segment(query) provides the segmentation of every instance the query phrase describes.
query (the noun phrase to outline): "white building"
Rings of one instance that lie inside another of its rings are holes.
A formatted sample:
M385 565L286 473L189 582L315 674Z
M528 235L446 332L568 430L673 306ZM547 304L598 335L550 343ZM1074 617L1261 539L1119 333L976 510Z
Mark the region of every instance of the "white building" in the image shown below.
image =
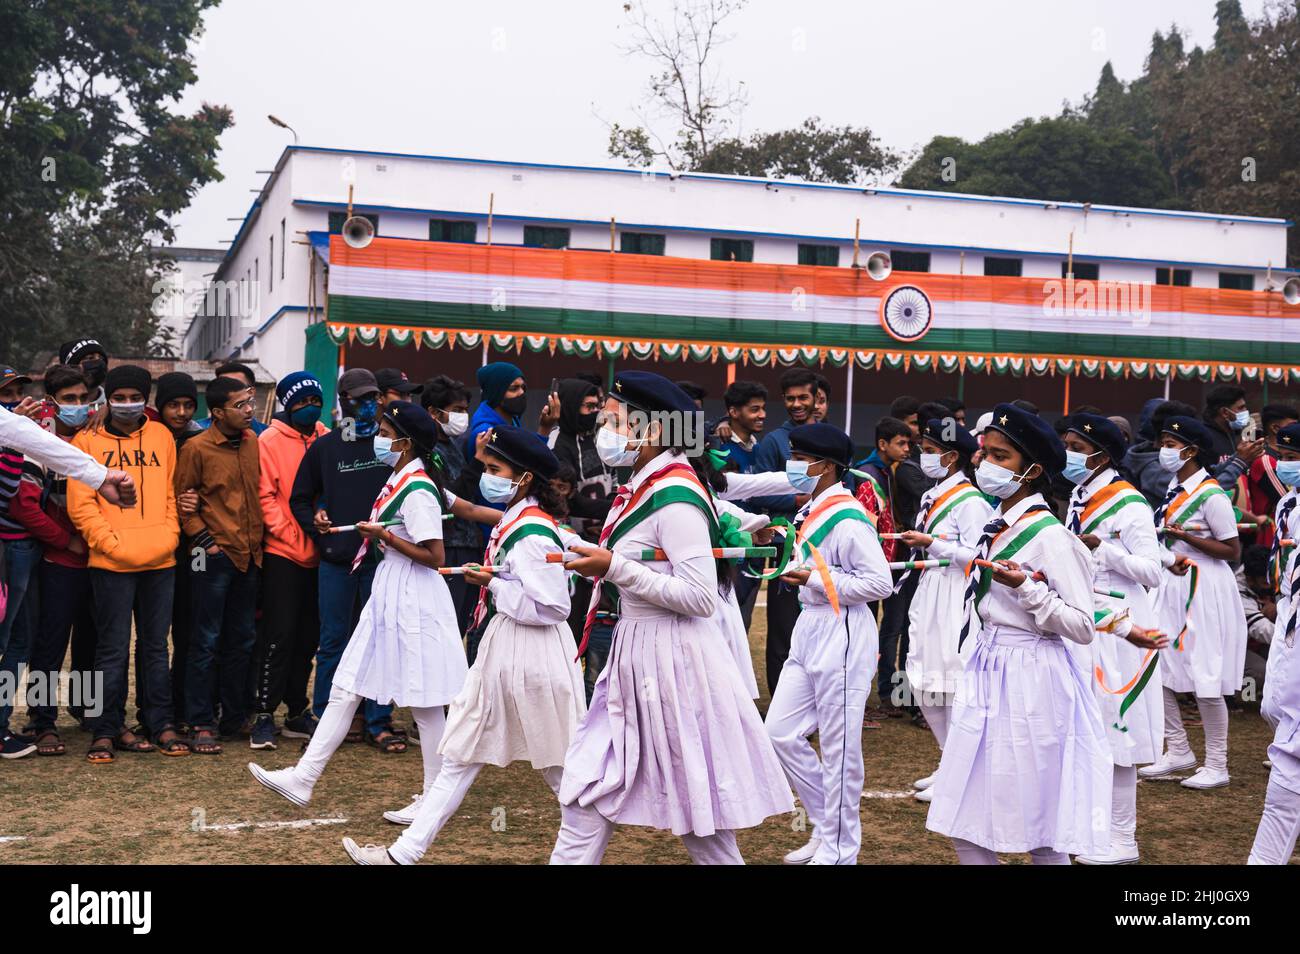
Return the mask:
M303 366L306 326L322 319L325 294L322 270L312 271L309 234L339 230L352 184L355 213L370 216L383 237L485 242L494 244L630 251L698 259L719 258L783 264L851 265L857 229L861 261L876 249L890 253L895 271L1060 279L1071 254L1076 279L1263 291L1286 279L1286 220L745 178L292 146L285 149L214 274L201 310L184 335L184 358L257 361L277 377Z
M208 287L226 253L221 249L158 246L153 249L154 258L161 263L170 263L165 272L159 276L154 287L154 313L162 319L161 328L167 334L171 348L179 355L184 355L184 339L193 319L200 311Z

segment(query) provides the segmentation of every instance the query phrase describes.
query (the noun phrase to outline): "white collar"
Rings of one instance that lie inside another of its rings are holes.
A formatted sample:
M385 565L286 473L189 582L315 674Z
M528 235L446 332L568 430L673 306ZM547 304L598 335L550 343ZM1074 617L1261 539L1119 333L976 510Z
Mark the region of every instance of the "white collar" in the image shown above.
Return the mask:
M800 514L805 516L813 510L818 505L829 497L838 494L848 494L847 488L841 482L837 481L815 497L810 499L801 509Z
M924 493L932 499L934 499L958 484L967 480L965 473L960 470L958 470L941 481L929 490Z
M529 495L513 504L504 512L500 520L495 526L499 527L503 526L516 517L525 509L531 506L536 506L537 502L535 496Z
M998 515L1010 526L1015 523L1032 505L1045 503L1041 493L1033 493L1017 503L1008 511L1003 512L1000 507Z
M1087 500L1103 487L1111 482L1116 473L1113 467L1107 466L1100 471L1084 484L1077 485L1075 493L1079 500Z
M1200 468L1185 481L1179 481L1175 475L1174 480L1175 485L1185 488L1195 488L1208 479L1209 475L1205 468Z
M634 490L644 483L648 477L672 463L680 459L683 463L687 463L682 455L672 449L662 451L662 452L633 474L629 482L629 487Z
M391 487L396 485L407 474L416 472L424 469L423 461L417 457L411 461L399 471L395 471L388 479L387 485Z

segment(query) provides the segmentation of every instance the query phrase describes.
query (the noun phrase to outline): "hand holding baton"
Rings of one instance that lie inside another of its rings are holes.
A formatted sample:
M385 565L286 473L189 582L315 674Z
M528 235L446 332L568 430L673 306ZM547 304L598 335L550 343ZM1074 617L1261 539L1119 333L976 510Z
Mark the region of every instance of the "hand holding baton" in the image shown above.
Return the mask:
M712 556L716 559L746 559L752 557L775 557L778 551L776 547L726 547L724 548L712 548ZM668 558L664 550L657 548L645 548L631 558L640 561L666 561ZM567 563L580 558L579 554L566 551L562 553L547 553L546 558L547 563Z
M1126 599L1126 594L1121 591L1107 589L1095 586L1092 593L1116 599ZM1004 572L1011 568L1001 566L990 561L976 558L973 562L975 565L990 569L996 572L1000 570ZM1048 583L1046 575L1041 571L1034 571L1028 578L1040 582Z

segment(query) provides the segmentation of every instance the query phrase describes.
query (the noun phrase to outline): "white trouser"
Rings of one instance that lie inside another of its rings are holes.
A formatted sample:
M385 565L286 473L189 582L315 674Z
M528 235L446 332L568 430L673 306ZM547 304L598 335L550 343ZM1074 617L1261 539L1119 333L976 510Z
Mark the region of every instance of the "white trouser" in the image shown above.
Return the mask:
M1000 864L997 854L991 850L959 838L951 838L961 865L995 865ZM1070 865L1070 860L1067 854L1047 848L1038 848L1030 851L1031 863L1035 865Z
M593 808L573 805L562 805L562 824L550 861L551 865L592 865L600 863L615 825ZM743 865L744 861L737 847L734 830L721 830L710 836L700 836L688 833L680 837L694 865Z
M1128 847L1136 845L1136 804L1137 770L1136 766L1123 766L1115 765L1113 769L1111 840L1112 848L1121 846Z
M1204 765L1211 769L1227 773L1228 725L1228 714L1225 700L1222 696L1206 697L1197 696L1196 700L1203 724L1206 746ZM1190 745L1183 725L1176 693L1165 686L1163 693L1165 732L1168 751L1172 754L1181 756L1191 753Z
M861 842L860 808L864 779L861 731L867 692L846 687L843 671L815 674L792 657L785 662L764 723L780 761L822 843L814 860L822 864L856 864ZM816 731L820 739L820 761L808 738Z
M1264 808L1247 864L1256 865L1287 865L1295 849L1300 830L1300 795L1285 788L1270 778L1266 791Z
M427 851L430 845L459 806L484 765L483 763L464 763L445 757L436 778L426 791L412 823L389 849L390 856L400 864L416 864ZM562 765L542 769L543 778L557 796L563 772Z
M952 709L952 699L954 694L943 694L943 701L939 700L936 693L932 703L921 702L919 706L926 721L935 737L940 749L945 746L949 728Z
M362 697L333 684L328 704L314 732L306 750L294 768L294 775L309 787L314 787L333 754L343 742ZM437 776L442 759L437 750L440 743L445 723L444 708L439 706L428 708L412 708L412 715L420 728L424 774L424 791L428 790Z

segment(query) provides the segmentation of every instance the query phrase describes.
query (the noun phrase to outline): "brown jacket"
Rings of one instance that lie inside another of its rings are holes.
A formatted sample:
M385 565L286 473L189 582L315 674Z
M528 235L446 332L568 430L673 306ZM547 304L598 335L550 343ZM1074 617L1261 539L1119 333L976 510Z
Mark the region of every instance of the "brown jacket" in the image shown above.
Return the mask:
M251 429L243 431L236 450L215 424L182 445L177 464L174 484L177 495L191 489L197 491L199 498L199 512L182 520L182 529L195 544L205 546L214 541L241 572L247 571L251 561L260 567L262 562L263 519L259 496L260 467L258 441Z

